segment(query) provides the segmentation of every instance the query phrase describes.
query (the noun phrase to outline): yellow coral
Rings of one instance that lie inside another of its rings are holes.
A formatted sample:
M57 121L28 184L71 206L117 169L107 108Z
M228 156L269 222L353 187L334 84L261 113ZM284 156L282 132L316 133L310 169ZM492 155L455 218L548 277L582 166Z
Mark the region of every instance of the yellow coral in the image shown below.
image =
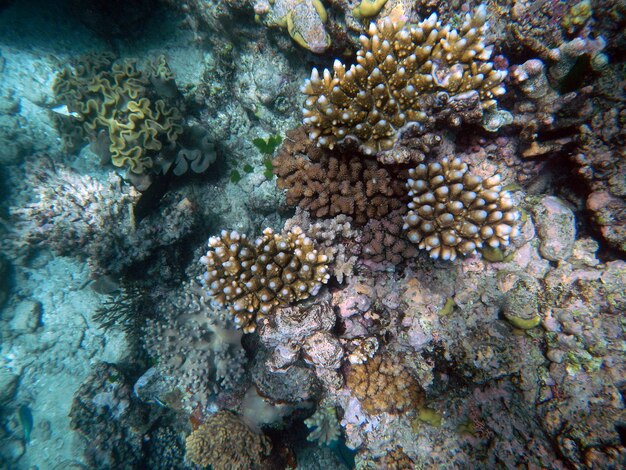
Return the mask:
M503 94L505 90L502 84L507 72L494 70L494 65L489 61L493 48L482 41L487 29L485 6L481 6L473 15L468 14L459 31L442 25L435 14L416 25L406 25L386 18L377 25L371 24L366 36L360 36L361 48L357 54L357 64L348 68L336 59L332 71L326 70L321 74L315 68L301 91L308 96L304 104L304 124L308 126L310 138L323 147L332 148L338 143L350 140L358 142L364 154L372 155L392 148L402 132L410 126L421 130L432 128L437 120L444 119L449 125L458 126L465 122L479 122L482 118L482 111L496 107L495 98Z
M248 470L260 466L264 457L269 455L271 448L271 443L267 437L255 433L234 414L228 411L220 411L208 418L207 422L202 425L190 435L186 439L187 458L194 463L203 467L211 466L212 470Z

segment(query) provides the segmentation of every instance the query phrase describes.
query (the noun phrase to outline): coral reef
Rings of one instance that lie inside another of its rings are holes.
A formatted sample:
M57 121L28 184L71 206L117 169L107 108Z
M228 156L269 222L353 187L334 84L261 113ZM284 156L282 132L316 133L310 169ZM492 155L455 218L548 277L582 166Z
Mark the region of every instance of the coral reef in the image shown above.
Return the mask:
M146 456L143 449L144 437L149 435L152 427L162 414L162 410L150 407L138 401L133 395L132 382L123 370L112 364L101 363L96 365L89 379L84 382L75 394L70 413L71 427L90 443L84 457L87 466L94 468L116 468L140 464Z
M287 190L287 204L296 205L318 218L333 217L341 213L350 216L356 224L362 225L372 218L381 218L393 210L401 207L406 194L403 181L406 170L396 167L385 167L373 160L363 158L355 153L338 153L318 148L306 139L305 129L300 128L288 133L285 143L273 161L274 172L277 176L277 184L279 188Z
M347 385L359 400L366 411L371 414L390 413L394 414L406 412L412 409L417 409L424 402L425 396L422 388L404 365L399 357L388 353L377 355L363 364L353 364L347 375Z
M378 25L371 23L367 36L360 36L361 48L357 54L357 64L348 69L338 60L334 62L333 71L325 70L321 75L316 68L301 90L307 97L304 106L304 123L309 129L309 135L319 146L331 149L345 141L355 141L365 155L375 155L392 149L403 132L412 130L420 135L433 128L435 122L445 123L453 127L480 122L484 111L496 108L496 98L505 92L502 82L506 76L506 71L496 70L490 59L493 47L483 42L487 29L486 8L482 5L471 15L467 15L458 31L442 25L435 14L416 25L406 25L385 19Z
M333 262L329 265L329 274L335 277L340 284L353 275L358 256L361 251L359 244L360 233L357 229L352 227L352 219L344 214L340 214L330 219L320 220L313 220L308 212L298 207L294 216L285 222L284 230L288 230L297 225L325 251Z
M210 416L205 423L198 427L186 440L187 458L194 463L203 467L211 466L213 470L244 470L259 468L263 460L271 452L271 443L265 436L254 433L244 422L233 413L226 411L220 411Z
M363 228L360 243L362 247L361 256L370 267L374 263L383 266L388 264L396 266L407 260L411 259L417 255L417 250L413 244L407 239L406 234L402 231L403 219L406 213L406 208L402 208L393 211L384 218L379 220L371 219Z
M324 26L327 21L327 13L321 0L253 0L255 19L263 24L272 27L286 28L292 39L300 46L316 53L322 53L331 45L331 40Z
M11 209L17 220L15 238L29 243L42 245L61 255L86 258L94 275L119 274L137 262L145 259L157 248L174 244L190 231L194 223L192 204L187 199L163 201L159 210L138 222L135 218L134 207L140 196L138 192L128 185L116 173L110 173L107 181L103 182L42 158L28 173L29 185L37 197L36 201L21 207Z
M247 332L254 332L257 320L270 313L278 306L305 299L319 290L320 286L328 281L328 256L319 252L315 247L312 239L306 236L299 227L295 227L283 235L276 234L269 228L264 231L263 236L252 242L244 235L233 232L223 231L220 237L211 237L209 241L210 250L200 261L208 268L203 277L204 285L219 304L224 305L229 304L237 326Z
M485 245L492 248L508 246L511 237L515 237L517 233L516 224L520 214L513 208L513 202L508 192L502 190L499 175L484 179L468 171L468 165L457 158L453 159L444 158L440 163L422 164L409 171L410 178L407 184L413 199L409 206L410 210L404 218L408 239L423 249L427 250L432 258L440 258L446 260L454 260L459 255L467 256L474 253Z

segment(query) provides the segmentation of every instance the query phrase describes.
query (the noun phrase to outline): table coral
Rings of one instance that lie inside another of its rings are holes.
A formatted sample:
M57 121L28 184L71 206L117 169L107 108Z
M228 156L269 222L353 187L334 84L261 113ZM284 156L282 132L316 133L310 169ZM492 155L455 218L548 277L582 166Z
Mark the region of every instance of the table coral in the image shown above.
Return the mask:
M431 129L437 121L456 127L482 121L483 111L496 107L496 98L505 92L502 82L506 76L506 71L496 70L490 59L494 47L483 42L487 29L486 8L482 5L471 15L467 15L458 31L448 26L443 26L435 14L415 26L393 21L387 18L377 25L372 22L366 35L360 37L361 48L357 53L357 64L348 68L336 59L332 72L326 69L322 74L316 68L301 90L307 97L303 109L305 125L309 127L309 137L322 147L333 148L344 141L355 141L366 155L378 154L393 148L401 134L409 130L421 134Z
M330 46L331 40L324 26L327 21L327 14L321 0L254 0L254 6L255 16L258 21L270 27L275 26L287 29L290 36L297 44L316 53L322 53Z
M256 320L272 312L278 306L304 299L316 293L322 284L327 282L329 278L328 269L329 257L316 249L312 239L306 236L299 227L295 227L283 235L274 233L270 228L264 230L263 235L252 242L247 237L236 232L223 231L219 237L210 237L209 242L210 251L200 260L208 268L203 277L204 285L219 304L229 304L237 325L246 332L253 332L256 328Z
M484 245L495 248L508 245L511 237L517 235L516 222L520 215L513 207L513 202L508 192L501 189L499 174L485 179L469 172L468 165L457 158L453 159L444 158L441 163L421 164L415 169L410 170L410 178L407 183L413 200L409 205L410 210L405 217L404 229L408 231L408 238L422 249L427 250L432 258L440 258L446 260L454 260L459 255L471 255Z
M194 463L203 467L211 466L213 470L247 470L260 466L264 458L271 453L271 442L266 436L255 433L236 415L228 411L220 411L213 415L187 438L186 442L187 458Z

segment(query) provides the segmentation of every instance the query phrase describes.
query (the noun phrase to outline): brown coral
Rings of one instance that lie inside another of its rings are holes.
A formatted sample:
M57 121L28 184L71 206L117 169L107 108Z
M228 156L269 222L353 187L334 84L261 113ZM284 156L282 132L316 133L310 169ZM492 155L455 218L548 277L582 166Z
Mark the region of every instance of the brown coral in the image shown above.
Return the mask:
M287 190L287 202L291 205L297 205L319 218L327 218L342 214L351 216L356 224L364 224L369 220L383 217L393 210L401 207L406 199L406 192L403 181L406 169L391 167L384 167L374 160L365 159L357 155L346 153L332 152L318 148L307 140L304 128L298 128L288 133L285 143L273 162L274 172L278 177L277 183L279 188Z
M361 49L357 53L357 65L352 65L347 71L345 65L336 60L332 72L327 69L321 74L315 68L301 91L308 96L304 104L304 124L310 127L310 138L323 147L332 148L343 141L357 141L365 155L374 155L391 149L404 131L410 128L421 133L433 127L437 120L456 127L463 123L480 122L483 110L496 108L495 98L505 92L502 84L507 72L494 70L494 65L489 61L493 48L483 41L488 26L486 22L487 10L481 5L473 15L468 14L458 31L448 26L443 26L435 14L413 26L387 18L377 25L371 24L367 34L360 37Z
M212 470L247 470L260 466L264 457L269 455L271 448L271 443L265 436L254 433L243 421L234 414L228 411L219 411L211 417L190 435L186 439L187 458L194 463L203 467L211 466Z
M458 158L452 159L444 158L440 163L422 164L410 171L410 178L407 183L413 200L409 205L410 210L404 218L405 223L403 228L408 231L408 238L422 249L427 250L432 258L440 258L446 260L454 260L459 255L469 255L474 253L485 244L493 248L508 245L510 238L516 235L517 231L516 223L519 217L518 211L513 208L513 202L509 193L501 188L501 177L497 175L484 179L469 172L468 166Z
M304 299L316 293L322 284L328 281L328 255L320 253L316 250L312 239L306 236L299 227L294 227L284 235L275 233L269 228L263 231L263 236L252 242L235 231L229 232L223 230L219 237L211 237L209 241L210 250L200 261L208 267L203 280L210 293L222 305L229 304L237 325L246 332L255 332L257 319L271 312L275 307Z
M379 414L385 412L396 414L420 407L424 400L424 394L422 388L397 356L387 355L378 355L363 364L352 364L347 376L347 384L359 400L366 411L372 414Z
M367 260L371 260L375 263L389 263L393 265L397 265L408 259L412 258L417 255L417 249L406 239L406 235L402 230L402 221L407 209L403 208L392 212L386 217L380 220L371 220L365 225L361 239L362 250L361 257Z

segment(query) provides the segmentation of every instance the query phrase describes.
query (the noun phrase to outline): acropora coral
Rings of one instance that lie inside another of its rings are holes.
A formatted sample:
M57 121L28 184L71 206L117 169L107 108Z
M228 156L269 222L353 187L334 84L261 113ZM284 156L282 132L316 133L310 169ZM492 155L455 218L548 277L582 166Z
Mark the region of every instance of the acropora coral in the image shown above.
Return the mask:
M328 68L321 73L315 68L301 90L307 97L303 107L304 123L309 129L309 135L319 146L332 149L340 142L355 141L366 155L373 155L392 149L402 134L410 130L420 135L433 128L437 121L454 127L481 122L483 111L496 108L496 98L506 92L502 83L507 73L496 69L490 60L494 47L486 43L484 37L488 29L486 8L482 5L473 14L467 14L459 30L442 25L435 14L415 25L383 19L378 25L371 23L366 35L360 37L361 48L357 53L357 64L348 68L337 59L334 64L332 73Z
M298 226L283 234L276 234L269 228L264 230L263 235L252 242L247 237L236 232L223 231L219 237L210 237L209 242L210 251L200 261L208 268L203 277L204 285L219 304L228 305L235 318L236 324L246 332L253 332L256 328L256 321L274 310L277 306L304 299L316 293L329 278L328 269L329 257L325 254L318 252L312 239L306 236Z
M459 255L467 256L474 253L485 245L495 248L508 245L511 237L517 234L516 223L520 215L514 208L510 194L501 187L501 177L497 175L484 179L470 172L467 164L457 158L453 159L443 158L440 163L422 164L409 171L410 177L407 184L413 199L409 206L410 210L404 218L404 226L410 240L421 248L427 250L432 258L440 258L446 260L454 260Z
M248 470L260 466L263 460L271 451L271 444L268 438L261 434L256 434L236 415L228 411L220 411L215 414L211 415L206 422L198 427L186 440L187 458L194 463L203 467L211 466L212 470Z

